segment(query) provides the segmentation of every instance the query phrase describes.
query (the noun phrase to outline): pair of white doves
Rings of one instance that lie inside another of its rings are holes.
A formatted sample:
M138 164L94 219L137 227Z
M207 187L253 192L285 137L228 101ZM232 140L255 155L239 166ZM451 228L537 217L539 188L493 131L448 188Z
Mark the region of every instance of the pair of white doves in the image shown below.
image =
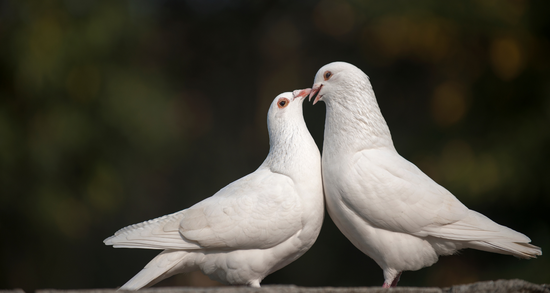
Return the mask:
M383 287L395 287L403 270L417 270L435 263L440 255L450 255L461 249L470 248L515 256L521 258L534 258L542 253L540 248L529 244L530 240L527 236L494 222L480 213L469 209L448 191L431 179L413 164L399 155L394 147L389 129L381 113L367 75L353 65L343 62L334 62L324 66L316 73L313 88L283 93L276 97L269 108L267 120L270 143L269 154L260 167L252 173L231 183L212 196L182 211L123 228L103 242L116 247L158 249L163 251L119 289L126 290L137 290L179 273L200 270L212 279L224 283L257 287L267 275L289 264L305 253L314 243L321 229L325 202L330 216L342 233L359 249L373 259L383 269L384 279ZM327 106L322 160L318 149L306 126L302 113L302 102L307 96L315 102L324 101Z

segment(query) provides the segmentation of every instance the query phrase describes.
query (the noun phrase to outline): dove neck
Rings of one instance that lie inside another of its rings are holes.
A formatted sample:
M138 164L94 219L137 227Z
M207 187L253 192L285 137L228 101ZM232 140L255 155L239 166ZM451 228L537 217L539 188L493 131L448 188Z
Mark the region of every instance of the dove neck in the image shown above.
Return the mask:
M345 98L335 99L327 99L327 112L325 126L325 134L324 147L330 147L334 144L338 144L337 149L343 148L357 151L359 150L373 148L389 148L394 149L390 131L383 117L378 105L373 91L369 88L356 98L349 97L349 93L340 93ZM330 140L326 139L329 136Z
M306 126L302 116L298 121L287 121L275 129L268 125L270 141L270 149L267 157L261 167L268 167L271 171L289 176L296 177L308 176L316 169L320 169L320 154L318 149Z

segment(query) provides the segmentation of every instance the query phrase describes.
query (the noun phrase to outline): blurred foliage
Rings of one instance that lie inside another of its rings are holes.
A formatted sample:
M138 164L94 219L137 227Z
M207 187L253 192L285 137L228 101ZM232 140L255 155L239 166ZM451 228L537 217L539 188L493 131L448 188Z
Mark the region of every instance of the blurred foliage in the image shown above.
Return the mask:
M38 288L91 288L119 286L140 270L158 251L112 249L101 242L121 227L186 208L258 167L267 153L266 111L271 100L281 92L310 87L318 67L336 60L352 62L369 74L398 150L470 207L528 236L545 251L550 247L549 209L550 205L550 69L550 2L521 0L499 1L395 1L326 0L318 1L170 0L98 1L94 0L0 0L0 230L3 236L0 246L0 288L22 288L29 292ZM266 278L263 284L288 283L306 286L377 286L383 283L382 270L347 241L327 217L318 242L300 260ZM468 250L458 256L444 257L432 267L402 275L400 286L443 286L488 279L519 278L538 283L550 283L547 256L523 262L506 256ZM322 148L324 108L305 103L304 114L313 136ZM195 273L167 279L162 285L213 285L203 275Z

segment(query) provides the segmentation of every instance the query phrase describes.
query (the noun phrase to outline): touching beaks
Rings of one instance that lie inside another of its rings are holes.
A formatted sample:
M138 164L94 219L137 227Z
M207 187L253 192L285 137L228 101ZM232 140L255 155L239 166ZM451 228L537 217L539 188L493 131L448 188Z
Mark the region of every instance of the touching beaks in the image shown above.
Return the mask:
M318 95L321 90L323 86L323 84L315 84L311 90L310 94L309 95L309 100L310 102L312 98L314 98L313 105L315 105L320 99L321 101L322 96Z
M293 100L300 97L301 98L303 98L309 95L311 91L311 89L309 88L305 88L307 89L295 90L293 92L293 96L294 96Z

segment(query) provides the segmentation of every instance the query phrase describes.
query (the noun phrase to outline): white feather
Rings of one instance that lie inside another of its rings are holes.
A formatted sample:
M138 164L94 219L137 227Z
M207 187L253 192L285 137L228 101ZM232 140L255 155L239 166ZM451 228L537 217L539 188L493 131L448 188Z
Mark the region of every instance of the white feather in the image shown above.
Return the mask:
M353 244L376 261L383 268L385 280L384 286L396 285L401 272L405 270L415 270L434 264L440 255L450 255L463 248L472 248L524 258L532 258L542 254L540 248L529 244L530 239L524 235L494 222L480 213L470 210L448 191L431 179L413 164L399 155L394 147L389 129L380 111L368 77L358 67L342 62L335 62L326 65L317 72L311 96L316 96L315 101L322 100L327 106L322 162L326 203L329 214L339 228Z
M258 286L265 276L285 266L299 257L313 245L319 233L323 219L324 209L320 152L308 131L302 116L302 102L310 89L278 95L271 105L268 114L268 127L270 138L270 151L264 163L254 172L228 185L213 195L187 209L165 216L123 228L105 240L105 244L117 247L159 249L164 250L120 289L137 290L175 274L200 269L212 279L225 283Z

